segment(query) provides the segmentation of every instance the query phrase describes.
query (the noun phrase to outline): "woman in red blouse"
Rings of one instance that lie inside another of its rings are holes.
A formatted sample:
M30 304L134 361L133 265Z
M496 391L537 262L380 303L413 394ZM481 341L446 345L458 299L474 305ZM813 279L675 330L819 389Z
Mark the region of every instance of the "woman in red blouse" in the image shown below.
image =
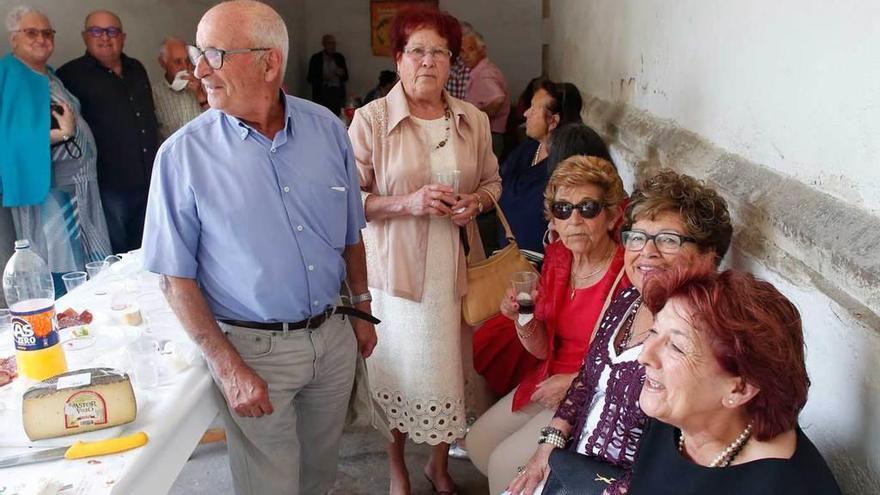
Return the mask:
M535 296L536 306L534 315L520 315L512 288L501 305L501 313L515 322L517 335L524 348L541 361L526 374L517 388L499 401L474 424L466 440L470 457L479 470L488 476L492 493L499 493L510 479L520 461L528 458L540 429L548 423L578 371L592 336L594 325L610 292L622 276L623 251L614 234L622 215L621 206L626 198L621 179L612 163L596 157L575 156L563 161L551 176L545 194L545 211L560 239L547 246L538 290ZM499 444L511 437L522 437L523 455L493 456L509 460L509 464L495 460L490 464L490 457Z

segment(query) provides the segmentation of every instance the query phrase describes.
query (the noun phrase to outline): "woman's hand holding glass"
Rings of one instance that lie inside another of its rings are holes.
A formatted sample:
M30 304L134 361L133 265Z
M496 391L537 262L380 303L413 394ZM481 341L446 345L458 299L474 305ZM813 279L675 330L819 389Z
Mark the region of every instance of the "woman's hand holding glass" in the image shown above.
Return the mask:
M504 297L501 302L500 307L500 312L506 317L516 322L520 314L520 305L517 301L518 289L511 287L507 289ZM530 291L531 301L536 301L539 293L539 287Z
M475 218L479 211L479 193L463 194L458 195L457 200L450 205L450 208L453 213L452 220L457 226L464 226Z
M428 184L407 196L406 207L410 214L414 216L423 216L427 215L438 216L448 216L453 213L448 205L455 204L456 200L453 194L453 189L449 186L438 184Z

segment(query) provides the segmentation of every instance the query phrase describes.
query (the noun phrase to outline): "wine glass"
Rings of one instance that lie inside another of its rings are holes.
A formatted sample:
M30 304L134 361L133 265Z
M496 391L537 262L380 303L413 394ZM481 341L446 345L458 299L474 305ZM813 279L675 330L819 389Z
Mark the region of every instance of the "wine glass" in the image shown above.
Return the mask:
M518 314L533 314L534 310L534 302L532 297L532 293L537 287L538 275L533 272L515 272L512 277L512 282L515 293L515 299L519 307Z
M433 183L449 186L452 190L457 200L460 186L461 171L457 169L454 170L440 171L432 173ZM457 214L463 212L466 208L459 208L453 212Z

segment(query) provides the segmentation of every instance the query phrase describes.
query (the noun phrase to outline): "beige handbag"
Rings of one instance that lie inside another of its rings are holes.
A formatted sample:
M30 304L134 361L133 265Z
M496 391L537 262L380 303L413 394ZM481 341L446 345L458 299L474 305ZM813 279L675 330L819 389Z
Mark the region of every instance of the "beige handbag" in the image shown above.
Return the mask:
M524 271L538 272L521 254L509 225L497 201L493 198L496 214L504 229L509 244L486 259L468 266L467 273L467 292L462 301L462 312L464 320L471 326L475 326L500 312L500 304L507 290L511 285L511 278L514 273Z

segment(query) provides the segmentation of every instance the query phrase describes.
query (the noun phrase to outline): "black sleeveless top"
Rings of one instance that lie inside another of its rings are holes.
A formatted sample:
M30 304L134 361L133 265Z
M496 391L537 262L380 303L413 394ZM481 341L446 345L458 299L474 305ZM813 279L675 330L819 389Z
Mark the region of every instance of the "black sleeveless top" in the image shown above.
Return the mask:
M697 465L682 456L678 450L678 430L674 427L653 419L648 422L634 463L628 495L723 495L732 494L767 495L774 494L797 495L840 495L841 491L833 475L819 452L798 426L797 430L797 445L794 455L789 459L764 459L721 468L710 468Z

